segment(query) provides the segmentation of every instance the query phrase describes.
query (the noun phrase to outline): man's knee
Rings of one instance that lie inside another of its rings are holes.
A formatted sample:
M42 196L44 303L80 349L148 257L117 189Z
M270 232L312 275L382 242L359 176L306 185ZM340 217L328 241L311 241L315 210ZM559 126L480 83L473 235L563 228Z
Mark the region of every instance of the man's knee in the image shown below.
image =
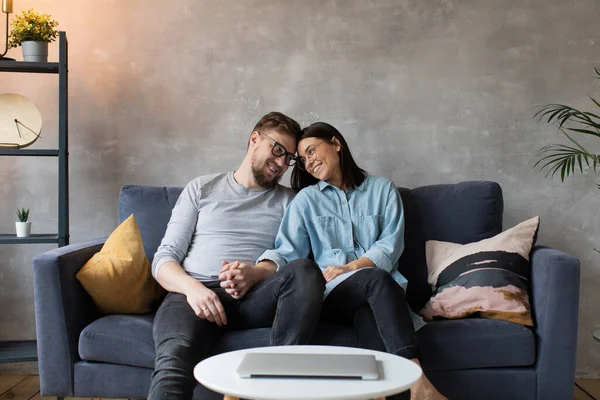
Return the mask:
M156 347L157 357L178 358L185 358L186 354L194 353L194 341L189 338L182 337L176 337L164 338Z

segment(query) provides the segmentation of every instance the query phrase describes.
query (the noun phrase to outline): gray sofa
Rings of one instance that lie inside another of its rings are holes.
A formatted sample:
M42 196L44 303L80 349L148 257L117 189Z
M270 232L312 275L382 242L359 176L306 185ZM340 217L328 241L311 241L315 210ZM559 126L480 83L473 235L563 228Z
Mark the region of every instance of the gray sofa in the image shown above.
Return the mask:
M572 399L573 394L580 272L578 259L557 250L536 245L531 254L531 298L535 329L503 321L478 318L433 321L418 332L424 369L435 385L451 399L492 399L532 400ZM74 276L82 265L101 248L104 239L75 244L45 252L34 259L34 289L41 390L42 396L145 398L149 388L155 353L152 335L153 315L99 315L89 297ZM457 184L420 187L412 190L400 188L406 215L406 248L400 261L400 270L409 280L407 296L410 305L418 311L432 294L426 282L425 241L430 239L467 243L494 236L502 230L503 199L501 187L495 182L464 182ZM162 237L181 188L154 187L127 185L121 189L118 215L119 223L133 212L140 227L146 253L151 260ZM238 349L268 345L270 328L227 333L213 348L214 354ZM353 327L320 325L313 339L314 344L356 346L357 340ZM223 398L198 385L194 398L217 399Z

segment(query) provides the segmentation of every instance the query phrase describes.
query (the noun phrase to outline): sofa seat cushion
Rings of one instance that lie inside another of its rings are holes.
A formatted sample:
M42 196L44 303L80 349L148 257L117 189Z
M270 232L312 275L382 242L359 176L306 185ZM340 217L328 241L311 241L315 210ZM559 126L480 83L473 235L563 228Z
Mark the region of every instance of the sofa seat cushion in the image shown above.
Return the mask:
M430 322L417 332L420 351L424 370L448 370L499 367L529 366L535 364L535 336L531 329L525 326L505 321L481 318L468 318L456 320L439 320Z
M154 315L119 315L115 314L99 318L86 327L80 334L79 343L79 354L82 360L119 364L150 368L154 367L155 352L152 329ZM231 332L225 333L213 347L210 355L248 348L268 346L271 332L271 328L263 328ZM350 327L320 324L310 344L321 345L331 345L353 347L357 346L357 340L354 328Z
M429 323L417 332L423 367L427 370L450 370L475 368L529 366L535 362L535 344L533 332L528 327L504 321L479 318L466 318L468 319L434 321ZM153 315L110 315L95 320L82 331L79 341L79 353L82 360L153 368L155 356L154 342L152 336ZM226 333L213 347L211 354L269 345L270 328L263 328ZM356 347L358 343L354 327L320 324L310 344Z
M82 360L89 361L96 361L143 367L153 368L155 355L154 342L152 332L154 314L136 315L114 314L99 318L87 326L81 333L79 339L79 354Z

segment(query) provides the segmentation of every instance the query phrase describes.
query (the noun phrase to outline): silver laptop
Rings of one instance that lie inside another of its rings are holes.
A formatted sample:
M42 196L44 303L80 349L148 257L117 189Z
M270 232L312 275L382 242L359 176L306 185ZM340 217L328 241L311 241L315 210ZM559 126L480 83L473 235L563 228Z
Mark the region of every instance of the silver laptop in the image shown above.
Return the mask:
M265 378L289 377L310 378L357 379L378 379L378 374L375 356L366 354L318 354L296 353L280 353L250 352L245 354L237 370L240 377L245 378L254 378L258 377Z

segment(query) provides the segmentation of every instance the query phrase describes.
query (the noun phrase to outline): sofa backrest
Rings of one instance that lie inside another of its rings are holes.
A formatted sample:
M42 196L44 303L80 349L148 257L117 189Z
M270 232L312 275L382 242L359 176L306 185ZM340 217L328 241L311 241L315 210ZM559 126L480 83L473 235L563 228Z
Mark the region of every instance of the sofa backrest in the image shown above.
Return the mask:
M400 271L409 281L407 297L409 303L414 309L419 309L430 299L431 291L427 283L427 271L425 257L425 242L430 239L465 244L494 236L502 231L503 198L500 186L496 182L474 181L450 184L426 186L413 189L399 188L403 202L405 215L405 249L399 263ZM138 223L147 257L151 262L164 235L172 210L183 188L175 187L158 187L135 185L125 185L120 191L118 217L120 223L133 213Z
M183 189L180 187L160 187L137 185L126 185L121 188L118 206L118 218L119 224L132 214L134 214L140 230L145 252L150 262L152 262L155 253L162 240L166 230L167 225L170 219L172 210Z
M399 270L408 279L407 300L413 309L420 310L431 297L431 289L427 282L427 268L425 254L425 241L436 240L464 244L474 242L497 235L502 231L503 199L499 184L487 181L470 181L456 184L449 184L425 186L413 189L399 188L403 203L405 218L405 248L399 262Z

